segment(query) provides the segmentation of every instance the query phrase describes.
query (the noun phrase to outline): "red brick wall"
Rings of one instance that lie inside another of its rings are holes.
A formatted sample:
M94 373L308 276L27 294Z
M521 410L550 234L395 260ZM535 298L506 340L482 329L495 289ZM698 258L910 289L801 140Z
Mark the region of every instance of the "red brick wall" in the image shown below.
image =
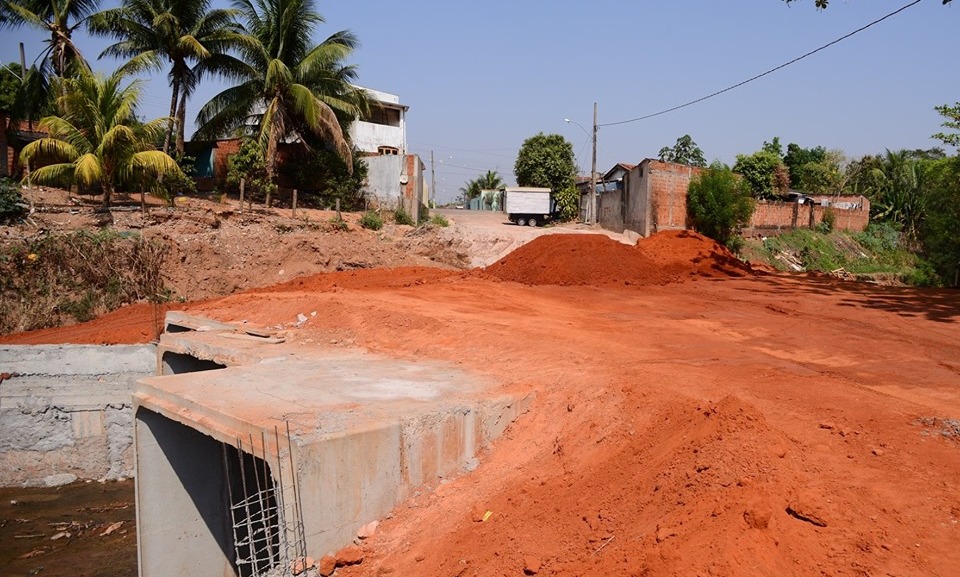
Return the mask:
M651 232L675 229L683 229L687 228L686 217L686 207L687 189L692 178L700 174L703 169L678 164L662 162L654 160L645 160L644 164L649 187L651 208Z
M827 208L818 204L801 204L776 201L758 201L754 213L748 226L748 232L755 233L799 227L799 228L816 226L823 221L823 216ZM831 197L831 202L845 202L858 203L860 207L851 209L831 207L835 218L834 229L855 232L863 231L869 223L870 204L868 200L862 197Z

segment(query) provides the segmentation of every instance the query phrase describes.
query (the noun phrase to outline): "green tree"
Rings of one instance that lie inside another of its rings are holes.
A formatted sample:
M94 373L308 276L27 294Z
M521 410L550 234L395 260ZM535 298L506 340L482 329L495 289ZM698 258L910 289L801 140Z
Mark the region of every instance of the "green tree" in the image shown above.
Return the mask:
M727 166L719 162L715 162L691 180L688 189L687 208L689 221L695 230L726 245L735 247L737 235L750 220L755 206L749 185Z
M45 116L39 123L49 136L29 143L21 152L21 161L50 160L55 162L32 171L32 178L35 182L52 185L98 187L102 190L104 205L109 207L113 193L120 185L166 174L183 175L175 161L165 153L153 149L150 143L156 140L162 132L165 119L158 119L145 123L138 121L135 116L140 90L138 81L122 86L123 75L116 72L108 77L83 72L74 78L61 79L56 91L58 115Z
M575 187L576 164L572 145L560 134L545 134L541 132L525 140L519 151L514 170L519 186L541 187L550 188L557 205L561 220L569 220L575 218L578 213L579 195Z
M325 208L334 206L339 198L342 210L353 210L363 208L363 198L362 188L368 172L368 166L358 154L354 154L352 172L345 164L340 156L334 152L324 148L311 149L299 148L291 151L291 157L278 167L279 173L290 186L297 189L304 205Z
M187 100L204 74L225 74L241 65L228 51L242 45L244 38L241 27L234 21L238 11L225 9L210 9L210 0L198 0L187 2L180 0L124 0L120 7L95 14L90 18L89 27L92 33L113 38L117 41L99 55L128 60L120 69L135 73L159 70L169 64L168 78L171 88L169 120L162 151L169 152L171 140L175 132L175 150L182 155L184 151L184 135Z
M779 147L778 139L774 139L776 146L771 145L771 143L764 143L764 149L749 155L737 155L733 171L742 176L756 198L765 199L776 198L786 193L789 188L789 172L781 157L776 151Z
M677 139L674 147L665 147L661 148L658 154L661 161L666 162L670 162L692 166L703 167L707 165L703 152L688 133Z
M8 111L13 110L15 104L17 100L17 94L21 87L22 82L23 72L18 64L11 63L6 65L0 66L0 110L4 110Z
M350 31L338 31L318 45L311 45L314 29L324 21L311 0L235 0L234 4L244 19L249 40L240 50L242 66L230 73L239 83L219 93L201 108L197 119L200 126L197 134L202 138L214 139L220 136L241 131L256 138L265 152L268 177L275 180L278 143L289 137L295 137L308 146L331 146L340 154L347 166L352 167L351 147L341 126L357 117L367 113L370 105L366 93L351 84L356 78L356 67L343 63L359 43Z
M525 140L519 151L518 156L515 162L514 171L519 186L540 187L546 187L556 192L575 185L576 166L572 145L562 136L558 134L546 134L542 132Z
M787 151L782 160L789 170L790 182L790 187L805 190L801 184L801 174L804 166L811 163L823 163L826 159L827 155L827 151L823 146L819 146L811 148L804 148L794 143L790 143L787 147Z
M941 126L954 132L939 132L932 137L942 141L945 145L960 148L960 102L956 102L953 106L943 105L934 108L945 119Z
M87 19L98 10L99 0L1 0L0 5L0 29L26 26L49 34L49 38L45 41L46 47L41 54L40 72L47 77L52 74L61 78L90 69L73 40L73 33L84 24Z
M465 183L465 185L459 189L467 203L471 200L480 196L482 188L481 187L478 179L471 179Z
M925 217L921 227L921 238L925 258L931 263L938 274L946 283L957 287L960 282L960 155L950 158L937 161L931 169L930 186L926 195Z
M477 184L481 190L497 190L504 186L504 183L500 175L495 171L488 170L485 174L481 175L477 180Z
M915 241L926 213L925 194L933 175L931 171L937 161L918 158L915 152L907 150L893 151L887 150L883 155L869 156L858 161L857 176L851 184L851 192L866 196L871 202L871 218L878 221L895 224L911 241Z
M276 191L276 185L270 177L268 172L264 153L258 141L251 139L244 139L237 153L230 156L228 162L228 171L227 180L230 185L239 186L243 179L245 188L244 193L249 200L258 197L269 199L272 193Z

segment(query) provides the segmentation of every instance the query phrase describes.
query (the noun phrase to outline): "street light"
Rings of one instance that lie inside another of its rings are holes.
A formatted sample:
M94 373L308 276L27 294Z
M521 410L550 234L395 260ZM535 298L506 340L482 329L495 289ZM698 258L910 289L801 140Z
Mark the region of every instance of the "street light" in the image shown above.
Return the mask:
M587 223L592 224L597 224L596 185L596 170L597 148L597 104L595 101L594 107L592 138L592 153L591 176L591 182L588 208ZM583 126L575 121L565 118L565 122L575 124L587 135L591 136Z

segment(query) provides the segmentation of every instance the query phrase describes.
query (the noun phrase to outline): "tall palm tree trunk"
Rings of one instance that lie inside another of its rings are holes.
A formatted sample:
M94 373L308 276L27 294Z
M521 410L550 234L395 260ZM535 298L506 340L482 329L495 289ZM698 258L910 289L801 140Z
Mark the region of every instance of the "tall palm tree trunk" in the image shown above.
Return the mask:
M265 201L267 209L271 207L271 193L276 176L277 156L278 145L280 134L276 127L271 127L269 136L268 145L266 153L266 167L268 184Z
M174 75L168 124L163 147L163 152L169 154L170 143L175 126L178 100L180 89L180 80L178 76Z
M181 157L184 153L185 147L185 113L187 97L187 91L185 89L181 91L179 104L176 119L176 151Z

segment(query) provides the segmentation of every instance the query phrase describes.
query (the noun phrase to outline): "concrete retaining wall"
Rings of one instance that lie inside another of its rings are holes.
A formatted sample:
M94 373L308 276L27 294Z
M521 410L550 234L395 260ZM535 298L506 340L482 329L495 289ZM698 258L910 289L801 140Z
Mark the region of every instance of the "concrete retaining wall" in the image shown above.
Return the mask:
M157 365L156 347L152 345L121 346L71 345L9 345L0 347L0 373L10 373L12 377L0 383L0 486L36 485L68 482L74 478L115 479L133 475L133 459L132 388L137 379L155 374Z

